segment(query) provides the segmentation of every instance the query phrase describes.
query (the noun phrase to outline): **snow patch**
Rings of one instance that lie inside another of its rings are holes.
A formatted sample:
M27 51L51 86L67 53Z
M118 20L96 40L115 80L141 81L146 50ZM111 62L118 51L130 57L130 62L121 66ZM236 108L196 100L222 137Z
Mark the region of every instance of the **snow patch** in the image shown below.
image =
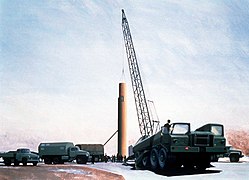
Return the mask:
M249 162L249 157L247 156L245 156L241 158L240 157L239 162ZM227 157L223 157L225 158L219 158L219 162L230 162L230 159Z
M20 169L20 167L10 166L0 166L1 169L10 169L8 168L13 169Z
M92 175L92 173L81 170L71 169L73 168L69 169L62 169L52 170L50 171L57 172L68 173L72 174L83 175Z
M240 161L245 162L249 162L249 156L245 156L241 158L240 157Z

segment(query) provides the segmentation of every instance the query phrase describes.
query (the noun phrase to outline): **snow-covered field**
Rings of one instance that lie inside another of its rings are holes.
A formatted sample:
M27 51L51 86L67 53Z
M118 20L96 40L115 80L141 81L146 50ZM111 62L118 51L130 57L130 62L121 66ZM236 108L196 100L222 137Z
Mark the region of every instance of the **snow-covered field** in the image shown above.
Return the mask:
M249 162L249 157L245 156L246 157L240 158L240 161Z
M181 170L173 172L172 171L168 172L162 172L156 173L151 171L145 170L135 170L130 166L125 166L119 163L96 163L93 165L88 165L91 167L108 171L122 175L126 180L140 180L165 179L165 177L169 177L175 179L217 179L244 179L249 176L249 157L242 157L238 163L230 163L228 158L222 158L216 163L212 163L213 167L201 172L185 170Z
M240 158L239 162L249 162L249 157L245 156L241 158ZM219 162L230 162L229 158L227 157L223 158L219 158Z
M214 167L208 169L204 171L196 171L180 169L181 170L174 170L159 172L154 172L147 170L136 170L131 166L125 166L120 163L110 163L112 162L104 163L97 163L93 164L89 163L85 165L80 165L73 163L65 163L65 165L50 165L50 166L40 163L39 163L37 167L30 166L26 167L21 166L17 167L11 166L5 166L0 162L0 171L4 172L7 170L13 172L17 174L24 173L25 168L29 169L28 170L28 174L25 178L32 175L30 169L33 169L32 173L37 177L40 177L39 172L34 172L38 170L43 173L42 176L47 176L55 174L63 177L67 175L71 177L81 177L93 179L98 179L98 174L94 171L102 170L116 174L121 176L114 176L117 178L122 178L122 176L127 180L158 180L167 178L176 179L234 179L245 179L249 177L249 157L242 157L238 163L230 163L228 158L222 158L218 160L220 161L212 164ZM0 174L0 176L4 174Z

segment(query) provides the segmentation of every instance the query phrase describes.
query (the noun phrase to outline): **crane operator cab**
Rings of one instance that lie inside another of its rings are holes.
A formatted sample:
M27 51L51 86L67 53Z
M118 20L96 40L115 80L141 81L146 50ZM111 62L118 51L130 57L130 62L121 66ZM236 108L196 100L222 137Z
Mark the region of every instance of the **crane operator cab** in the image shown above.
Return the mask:
M190 131L190 124L188 123L173 123L170 128L164 127L164 125L161 129L161 132L164 134L188 134Z

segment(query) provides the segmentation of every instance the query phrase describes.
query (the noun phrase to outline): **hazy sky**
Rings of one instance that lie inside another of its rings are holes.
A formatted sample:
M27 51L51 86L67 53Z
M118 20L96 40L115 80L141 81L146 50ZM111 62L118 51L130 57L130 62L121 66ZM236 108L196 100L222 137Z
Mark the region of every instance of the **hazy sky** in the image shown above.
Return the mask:
M0 37L1 41L0 62L0 151L10 148L14 149L20 146L29 146L36 149L40 141L72 141L76 143L103 143L117 130L117 108L118 84L122 79L122 68L125 67L125 78L128 88L128 134L129 144L134 142L140 137L124 45L121 24L121 9L124 8L130 26L144 86L147 98L154 101L161 125L169 118L174 122L191 122L192 130L206 123L212 122L225 124L225 128L241 128L249 130L249 5L248 1L212 0L208 1L180 0L143 1L121 0L116 1L108 0L52 0L37 1L27 0L0 0ZM116 153L116 137L105 147L108 153Z

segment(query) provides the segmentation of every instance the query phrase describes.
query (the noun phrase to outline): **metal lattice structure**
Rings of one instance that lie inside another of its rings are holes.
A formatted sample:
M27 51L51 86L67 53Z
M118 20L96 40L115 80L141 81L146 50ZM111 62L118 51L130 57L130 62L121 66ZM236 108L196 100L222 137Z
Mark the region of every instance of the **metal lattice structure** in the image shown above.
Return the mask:
M160 123L156 110L155 106L153 101L149 100L148 101L147 99L149 112L150 116L150 120L151 118L153 129L152 127L153 131L153 134L156 134L160 129ZM152 115L154 114L155 116Z
M142 80L140 74L137 60L135 51L129 26L127 19L125 15L124 10L122 10L122 27L124 39L126 50L129 68L132 83L132 87L133 89L135 102L140 130L141 135L144 136L149 136L153 134L153 126L151 121L147 103L143 87Z

